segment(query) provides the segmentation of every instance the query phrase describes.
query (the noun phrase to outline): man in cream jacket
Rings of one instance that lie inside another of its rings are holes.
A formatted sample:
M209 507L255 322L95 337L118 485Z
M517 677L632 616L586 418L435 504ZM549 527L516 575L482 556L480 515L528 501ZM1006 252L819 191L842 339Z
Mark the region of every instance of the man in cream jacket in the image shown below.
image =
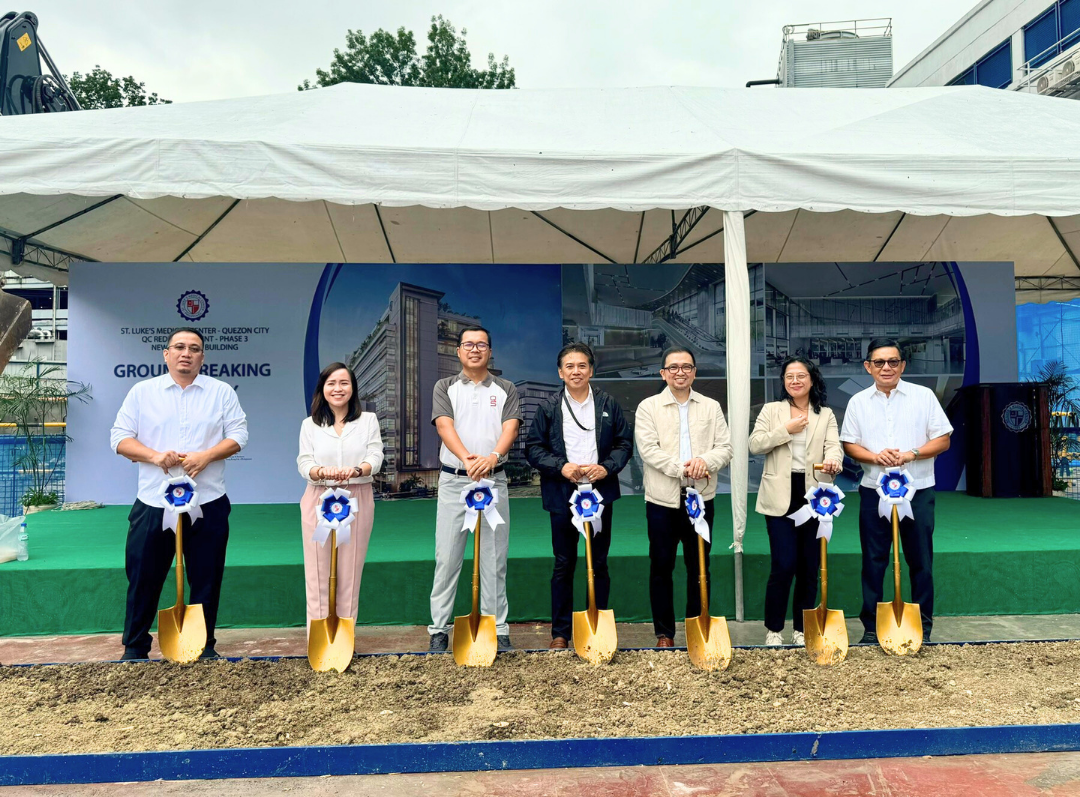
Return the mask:
M635 441L644 466L644 483L648 532L650 544L650 599L658 647L674 647L675 629L672 578L680 542L687 571L686 617L700 615L699 571L696 533L684 505L686 486L694 486L702 495L705 519L711 531L714 511L713 504L718 472L730 462L732 453L726 421L718 402L692 390L696 369L693 352L682 348L671 348L664 352L660 374L667 386L663 391L642 401L635 412ZM705 564L708 584L710 542L705 542Z

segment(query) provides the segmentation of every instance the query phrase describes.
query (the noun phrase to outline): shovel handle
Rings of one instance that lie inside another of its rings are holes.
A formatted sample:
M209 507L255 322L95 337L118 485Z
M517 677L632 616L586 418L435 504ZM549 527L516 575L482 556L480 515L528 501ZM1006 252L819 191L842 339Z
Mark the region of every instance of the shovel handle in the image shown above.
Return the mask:
M710 621L709 606L709 600L705 559L706 555L704 540L699 534L698 539L699 580L701 611L699 616L702 628L709 628Z
M903 604L901 592L900 558L899 553L900 542L899 537L899 516L897 507L894 503L891 514L894 579L894 591L893 608L898 626L901 624L903 615Z
M470 627L473 639L477 637L480 617L479 602L480 580L480 531L483 519L482 512L478 512L477 520L474 532L474 544L472 590L472 609L470 615Z
M330 543L331 547L331 556L329 580L328 601L328 617L335 618L336 622L336 600L337 578L337 552L336 531L331 529Z
M585 543L587 578L588 617L591 627L595 630L597 623L598 613L596 605L594 575L591 541L592 531L592 524L588 521L584 521L585 535Z
M177 597L176 606L180 608L184 606L184 575L183 552L182 523L184 513L177 513L177 519L175 535L176 555L176 569Z

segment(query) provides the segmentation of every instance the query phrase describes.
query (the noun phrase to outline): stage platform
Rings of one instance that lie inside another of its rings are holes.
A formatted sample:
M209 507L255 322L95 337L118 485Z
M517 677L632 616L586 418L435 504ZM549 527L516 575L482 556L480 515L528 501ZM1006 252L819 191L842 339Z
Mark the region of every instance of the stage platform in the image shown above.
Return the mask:
M1064 499L979 499L959 493L938 493L934 548L938 615L1054 614L1080 611L1080 502ZM40 513L29 517L30 561L0 564L0 636L122 631L125 595L124 546L129 506L82 511ZM231 520L231 533L219 622L222 627L284 627L304 624L304 590L298 505L235 505ZM429 620L428 599L433 570L435 501L376 502L375 525L360 593L360 624L426 624ZM550 580L552 559L548 518L537 498L513 498L508 588L511 622L550 621ZM612 577L612 606L619 622L649 621L648 546L642 497L624 497L615 506L616 527L609 560ZM861 604L857 501L854 495L846 514L837 522L829 557L829 605L855 617ZM746 619L761 620L769 565L768 543L763 518L750 511L744 558ZM717 496L712 613L734 617L733 554L727 547L732 537L728 496ZM458 594L458 612L468 613L471 563L465 565ZM167 582L160 606L167 607L176 602L173 582ZM681 566L676 571L676 595L683 594L685 579ZM584 552L577 572L584 595Z

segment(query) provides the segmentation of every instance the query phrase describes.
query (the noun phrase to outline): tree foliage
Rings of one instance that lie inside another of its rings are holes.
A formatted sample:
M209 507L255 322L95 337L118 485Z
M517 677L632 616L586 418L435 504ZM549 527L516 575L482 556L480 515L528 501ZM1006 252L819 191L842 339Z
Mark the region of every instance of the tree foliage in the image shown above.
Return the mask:
M160 98L155 92L147 95L144 83L138 81L132 76L118 78L96 64L94 69L85 75L75 71L67 81L80 106L85 110L163 104L171 104L170 100Z
M415 35L401 26L395 34L379 29L367 37L361 30L347 32L345 51L335 48L329 71L317 69L315 84L306 79L297 89L304 90L347 82L387 85L462 88L505 89L515 87L515 73L506 55L498 62L493 53L488 54L487 69L477 69L472 66L471 54L465 39L468 30L462 28L460 37L451 22L439 15L432 18L427 37L429 45L423 56L418 56Z

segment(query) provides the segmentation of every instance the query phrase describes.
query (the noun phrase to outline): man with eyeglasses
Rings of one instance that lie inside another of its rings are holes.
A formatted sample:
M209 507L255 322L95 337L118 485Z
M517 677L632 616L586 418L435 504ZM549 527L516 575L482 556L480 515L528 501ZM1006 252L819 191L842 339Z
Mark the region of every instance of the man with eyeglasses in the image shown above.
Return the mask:
M932 537L935 519L934 458L948 449L953 429L932 390L901 380L906 364L899 341L883 338L870 341L864 366L875 384L853 395L847 406L840 436L846 455L864 465L860 489L860 528L863 604L860 617L865 629L861 642L876 644L876 610L883 597L883 579L890 560L892 540L892 519L881 517L878 508L877 479L883 471L904 466L910 472L916 492L911 502L913 517L900 520L899 534L910 580L912 601L920 606L924 641L930 641L933 619Z
M483 478L492 479L498 488L500 500L498 511L504 522L492 529L485 519L480 548L481 613L495 616L498 651L513 650L507 621L508 605L505 586L510 512L504 468L510 448L516 438L522 417L518 394L514 384L488 372L492 349L491 333L482 327L464 328L459 332L457 352L462 369L457 375L439 380L434 387L432 419L442 442L440 453L441 471L439 480L436 526L436 563L430 602L432 624L428 627L430 652L447 651L457 587L468 536L462 529L465 507L460 497L467 484Z
M675 634L673 579L679 544L683 544L683 558L687 573L686 617L698 616L701 612L697 536L684 505L687 485L700 491L704 506L704 518L712 530L717 473L731 461L732 452L727 425L719 402L692 390L696 369L694 354L686 348L669 348L662 356L661 376L667 387L663 391L642 401L635 411L635 441L643 463L647 526L650 545L650 597L657 647L673 647ZM709 560L710 542L705 542L706 582L710 583Z
M540 472L543 508L550 513L554 566L551 581L552 622L550 649L566 649L572 636L573 586L580 536L570 509L570 500L579 483L589 482L600 494L604 507L599 530L591 540L596 604L598 609L608 609L610 579L607 562L612 530L613 504L620 496L618 473L624 468L633 452L633 440L620 405L608 394L589 385L594 372L594 353L586 343L574 342L564 346L557 356L558 374L565 388L540 405L530 426L526 446L526 456L529 463Z
M116 453L138 464L138 494L129 516L129 529L126 546L126 569L129 582L123 640L123 660L147 659L153 642L149 631L156 617L159 599L175 554L175 532L163 528L162 483L168 476L185 473L196 481L202 517L183 530L185 568L190 588L190 604L203 604L208 641L200 658L216 658L215 629L229 533L228 519L231 505L225 490L225 459L240 451L248 440L247 420L233 388L225 382L200 374L204 359L204 343L201 333L193 328L174 329L163 352L168 372L133 385L123 402L111 432L111 446Z

